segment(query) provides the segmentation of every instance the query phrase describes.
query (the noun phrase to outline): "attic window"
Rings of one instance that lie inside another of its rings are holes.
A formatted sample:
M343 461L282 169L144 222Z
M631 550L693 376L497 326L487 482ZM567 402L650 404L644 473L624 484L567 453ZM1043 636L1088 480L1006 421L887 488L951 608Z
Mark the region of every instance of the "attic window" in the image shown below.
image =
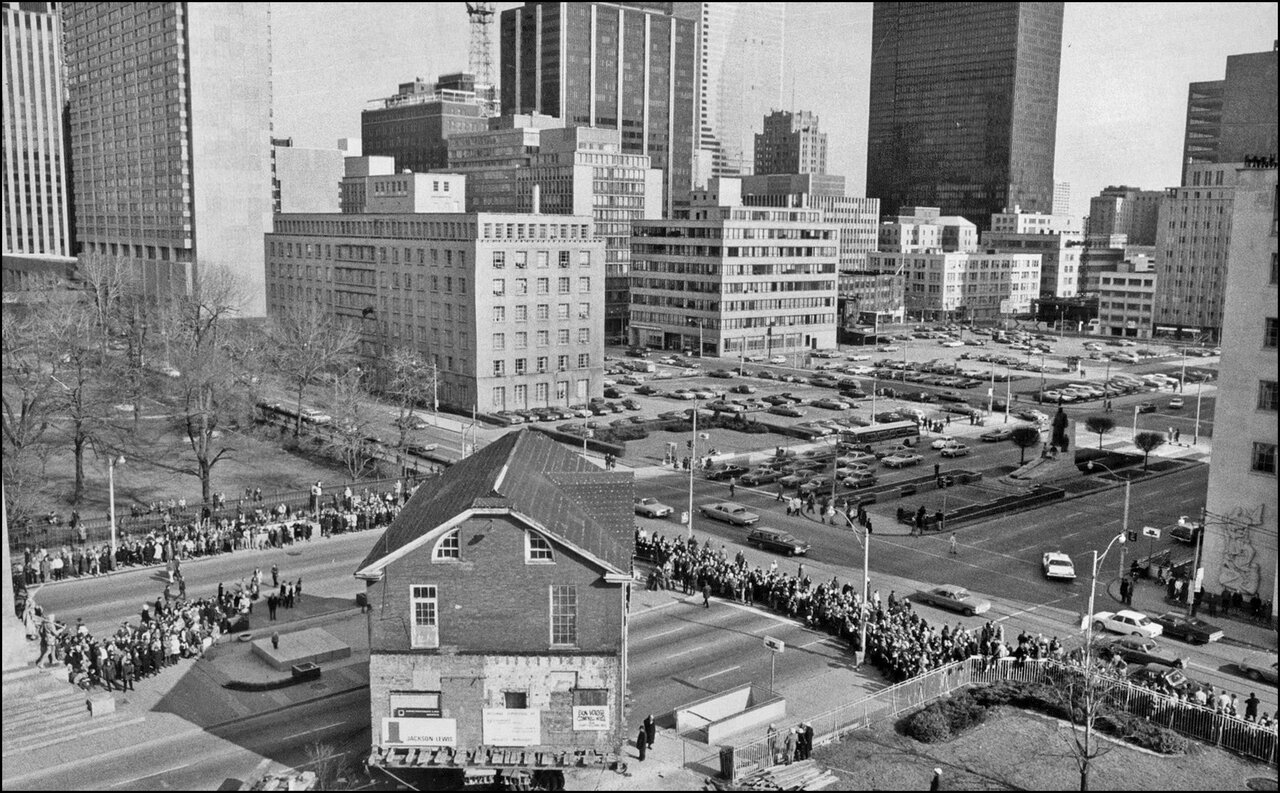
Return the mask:
M460 530L456 529L446 534L438 540L434 548L433 557L433 561L441 561L456 560L460 559Z
M554 557L551 545L542 535L530 530L525 532L526 540L526 562L541 562L554 563Z

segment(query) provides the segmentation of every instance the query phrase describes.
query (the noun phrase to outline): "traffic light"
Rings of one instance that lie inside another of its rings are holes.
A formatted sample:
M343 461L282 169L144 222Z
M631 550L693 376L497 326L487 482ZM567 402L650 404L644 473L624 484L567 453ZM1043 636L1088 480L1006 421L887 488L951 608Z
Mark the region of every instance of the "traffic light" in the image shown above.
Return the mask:
M686 443L686 447L690 449L692 449L693 444L692 440L687 440Z
M1127 540L1130 542L1137 542L1137 530L1129 530Z

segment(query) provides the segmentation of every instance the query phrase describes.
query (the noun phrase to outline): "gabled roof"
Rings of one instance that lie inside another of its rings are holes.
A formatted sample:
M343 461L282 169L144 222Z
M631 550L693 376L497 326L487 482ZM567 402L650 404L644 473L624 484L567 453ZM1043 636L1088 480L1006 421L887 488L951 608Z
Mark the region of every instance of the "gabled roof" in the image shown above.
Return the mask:
M531 430L511 432L446 470L440 477L422 483L357 569L365 570L469 510L507 509L536 521L555 539L585 551L622 574L629 573L634 531L632 473L603 471L542 433Z

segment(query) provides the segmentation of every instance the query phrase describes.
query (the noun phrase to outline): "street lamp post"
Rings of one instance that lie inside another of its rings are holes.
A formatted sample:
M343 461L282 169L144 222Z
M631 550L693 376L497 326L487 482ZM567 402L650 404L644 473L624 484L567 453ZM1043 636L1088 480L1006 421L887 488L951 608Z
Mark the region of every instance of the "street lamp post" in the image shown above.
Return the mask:
M688 539L693 539L693 513L694 471L696 467L697 456L696 443L698 438L697 427L697 420L699 411L698 404L701 400L695 400L695 404L692 410L693 417L692 422L692 435L689 445L689 464L687 514L688 518Z
M109 490L109 513L111 555L109 565L114 570L118 544L117 539L117 527L115 513L114 484L114 467L125 464L125 459L122 455L110 458L108 462Z
M1131 485L1131 477L1125 477L1125 487L1122 524L1122 532L1127 538L1129 524ZM1094 461L1088 461L1087 466L1090 471L1096 466L1104 469L1114 477L1118 478L1118 474L1104 464ZM1121 557L1119 569L1119 573L1122 577L1124 573L1125 548L1121 547Z
M1088 613L1086 620L1086 671L1091 670L1092 664L1092 641L1096 588L1096 581L1099 565L1112 545L1118 541L1122 544L1127 540L1125 534L1119 534L1112 539L1100 557L1096 549L1092 553L1091 584Z
M862 540L863 556L862 597L861 603L859 624L860 628L860 644L865 655L866 649L866 625L869 618L868 598L869 578L869 547L870 531L864 531ZM857 536L855 526L845 511L843 515L851 530L855 530L855 537Z
M1196 409L1196 414L1193 439L1193 445L1198 445L1198 439L1201 417L1201 411L1202 381L1197 381Z
M1139 412L1139 405L1134 405L1133 423L1133 427L1132 431L1131 440L1136 440L1137 428Z

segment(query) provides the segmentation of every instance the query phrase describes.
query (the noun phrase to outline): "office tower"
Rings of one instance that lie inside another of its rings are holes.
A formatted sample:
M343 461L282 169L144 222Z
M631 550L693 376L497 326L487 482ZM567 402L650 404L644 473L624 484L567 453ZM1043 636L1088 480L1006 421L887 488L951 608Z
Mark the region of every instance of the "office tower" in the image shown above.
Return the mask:
M982 248L995 251L1040 253L1041 261L1039 298L1075 298L1079 292L1080 259L1084 241L1079 219L1069 215L1048 215L1024 212L1016 206L1012 211L1001 212L991 217L991 229L981 234Z
M785 16L785 3L681 2L673 4L675 16L699 21L698 82L698 139L695 154L695 185L706 186L708 178L752 174L754 165L754 132L761 118L783 103L782 86Z
M1279 600L1277 589L1277 371L1278 351L1277 236L1277 171L1273 160L1270 165L1236 168L1231 237L1226 247L1226 303L1230 308L1223 318L1222 353L1217 383L1202 559L1205 592L1219 595L1238 593L1246 604L1256 599L1270 605L1273 622ZM1184 396L1190 404L1197 395L1194 386L1184 386Z
M794 353L836 346L837 258L836 227L822 221L820 210L746 207L742 202L740 180L728 178L713 180L708 189L692 191L690 207L678 210L674 219L635 221L632 234L631 343L663 349L696 349L703 355L737 357ZM776 241L777 245L757 245L762 240Z
M816 114L806 111L785 111L775 111L764 117L762 133L755 135L755 175L778 174L826 173L827 135L819 131L819 121Z
M291 137L272 140L273 194L273 209L275 213L320 212L339 212L340 183L344 173L344 152L338 148L328 149L294 147Z
M1114 243L1121 247L1125 244L1150 246L1155 244L1157 222L1160 204L1166 192L1161 190L1147 190L1126 186L1108 186L1098 195L1091 198L1086 239L1092 247L1108 247ZM1116 240L1117 235L1123 235L1124 240Z
M1277 148L1277 54L1274 48L1269 51L1228 56L1225 79L1191 83L1189 87L1184 144L1182 185L1188 184L1190 165L1243 162L1246 157L1275 157Z
M602 392L603 352L600 312L604 302L604 279L599 276L605 243L595 236L591 216L411 211L422 203L406 194L402 201L386 200L362 214L301 214L276 216L274 231L266 236L268 298L273 314L306 301L318 301L336 316L346 318L361 331L360 353L376 357L395 347L417 350L438 372L438 399L444 406L485 412L583 403ZM419 198L432 201L444 195L421 182L437 174L388 174L368 177L367 196L403 177L405 190L423 188Z
M397 170L421 172L448 167L448 138L454 135L487 130L490 105L485 97L477 93L473 75L465 73L443 75L433 84L419 78L399 85L397 94L371 103L361 113L361 146L364 155L395 157Z
M3 117L3 254L71 256L72 252L63 115L65 100L63 89L63 68L60 45L61 25L53 3L3 3L3 72L4 76Z
M661 218L662 171L648 167L651 159L647 155L622 152L619 131L611 129L575 127L542 130L538 152L532 155L529 167L516 171L518 210L539 213L594 216L596 234L605 240L603 275L605 279L604 326L605 340L610 343L626 343L630 309L629 286L630 238L633 221Z
M1063 3L1057 2L987 3L876 2L874 8L868 144L867 195L881 198L883 212L893 217L903 205L938 206L944 214L968 217L984 229L991 215L1016 204L1029 211L1051 212Z
M1122 261L1111 269L1097 273L1098 286L1095 290L1098 296L1098 335L1142 339L1151 338L1157 276L1150 260L1138 256L1139 261Z
M451 136L448 141L448 172L467 175L466 211L485 212L522 212L516 192L516 175L529 165L539 149L541 130L564 127L563 119L538 114L492 117L486 131L466 133Z
M1246 172L1240 163L1230 164L1192 164L1186 169L1190 185L1168 189L1160 208L1156 246L1157 291L1155 309L1155 335L1187 336L1208 341L1220 341L1226 307L1224 301L1229 249L1237 232L1232 219L1236 212L1246 210L1240 203L1251 198L1250 194L1237 194L1238 175Z
M1065 181L1056 181L1054 184L1053 201L1051 214L1056 215L1071 215L1071 208L1070 183Z
M170 292L192 288L200 272L222 267L234 273L245 296L242 316L262 316L266 312L262 235L272 228L271 130L271 45L268 7L252 3L69 3L63 8L64 48L67 69L77 242L81 254L110 256L136 263L151 291Z
M697 21L671 15L669 3L528 3L501 14L501 105L503 114L541 113L563 119L566 126L590 126L620 130L623 152L649 155L652 166L664 172L664 210L668 215L675 200L684 200L693 182L692 162L696 133L695 100L697 89Z

